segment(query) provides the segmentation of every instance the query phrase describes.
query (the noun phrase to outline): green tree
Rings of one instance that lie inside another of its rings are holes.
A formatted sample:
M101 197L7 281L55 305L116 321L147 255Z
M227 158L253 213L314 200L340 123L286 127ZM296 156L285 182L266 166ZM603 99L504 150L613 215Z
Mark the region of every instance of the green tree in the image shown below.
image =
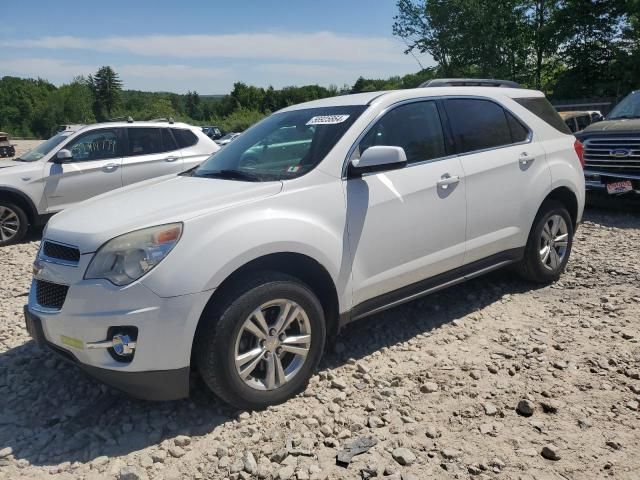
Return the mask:
M93 95L93 109L96 118L100 121L110 118L113 114L121 101L122 83L117 73L109 66L103 66L98 70L94 76L90 75L88 79Z
M187 116L193 119L202 119L202 112L200 102L200 97L197 92L193 91L194 92L188 91L185 97L185 112Z

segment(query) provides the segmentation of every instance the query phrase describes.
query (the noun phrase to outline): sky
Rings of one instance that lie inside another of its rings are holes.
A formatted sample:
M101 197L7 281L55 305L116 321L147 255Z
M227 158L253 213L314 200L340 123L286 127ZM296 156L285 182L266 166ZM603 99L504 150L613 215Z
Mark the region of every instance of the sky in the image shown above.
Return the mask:
M46 79L57 85L70 82L75 76L92 74L101 66L110 64L120 76L126 89L183 93L190 90L206 95L228 93L236 80L257 86L278 88L291 85L352 85L358 77L381 78L415 72L434 63L428 55L404 55L405 43L392 35L393 16L397 13L396 0L298 0L294 1L252 0L182 0L110 0L106 2L67 0L52 1L40 0L3 0L0 30L0 76L9 75Z

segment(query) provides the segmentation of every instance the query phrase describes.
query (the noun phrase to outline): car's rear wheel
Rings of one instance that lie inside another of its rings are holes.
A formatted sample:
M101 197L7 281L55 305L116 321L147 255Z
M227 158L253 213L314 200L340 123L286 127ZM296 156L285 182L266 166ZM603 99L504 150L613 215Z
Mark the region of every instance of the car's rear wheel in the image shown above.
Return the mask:
M0 200L0 246L5 246L20 241L26 234L28 226L28 218L21 208L11 203L5 202Z
M243 286L226 293L205 315L196 340L196 355L197 367L206 385L226 402L242 409L260 409L285 401L304 389L321 357L325 342L326 330L323 309L318 299L308 287L294 277L277 273L267 273L255 277Z
M566 267L571 252L574 232L572 221L568 211L561 203L550 200L543 204L534 221L525 250L524 258L518 266L518 271L524 279L538 283L550 283L557 280Z

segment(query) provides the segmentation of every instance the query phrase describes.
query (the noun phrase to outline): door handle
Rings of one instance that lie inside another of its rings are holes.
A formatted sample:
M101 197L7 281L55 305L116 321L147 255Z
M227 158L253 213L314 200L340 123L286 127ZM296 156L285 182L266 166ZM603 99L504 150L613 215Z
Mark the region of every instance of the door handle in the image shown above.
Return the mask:
M531 157L527 152L523 152L520 156L519 161L520 165L524 166L528 166L529 164L534 162L535 158L536 157Z
M458 176L452 176L446 172L437 183L437 186L443 189L447 189L450 185L454 185L460 182L460 177Z
M178 160L178 157L172 156L165 158L165 161L170 162L174 162Z
M103 170L107 172L111 172L116 170L118 169L118 165L113 163L109 163L111 164L106 164L103 168Z

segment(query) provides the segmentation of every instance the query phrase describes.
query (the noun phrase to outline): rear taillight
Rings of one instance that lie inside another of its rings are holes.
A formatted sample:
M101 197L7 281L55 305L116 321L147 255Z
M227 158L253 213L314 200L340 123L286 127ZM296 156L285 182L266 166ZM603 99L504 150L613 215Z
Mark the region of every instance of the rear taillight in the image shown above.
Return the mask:
M581 165L584 169L585 164L584 157L584 145L578 140L576 140L574 144L574 148L577 155L579 159Z

